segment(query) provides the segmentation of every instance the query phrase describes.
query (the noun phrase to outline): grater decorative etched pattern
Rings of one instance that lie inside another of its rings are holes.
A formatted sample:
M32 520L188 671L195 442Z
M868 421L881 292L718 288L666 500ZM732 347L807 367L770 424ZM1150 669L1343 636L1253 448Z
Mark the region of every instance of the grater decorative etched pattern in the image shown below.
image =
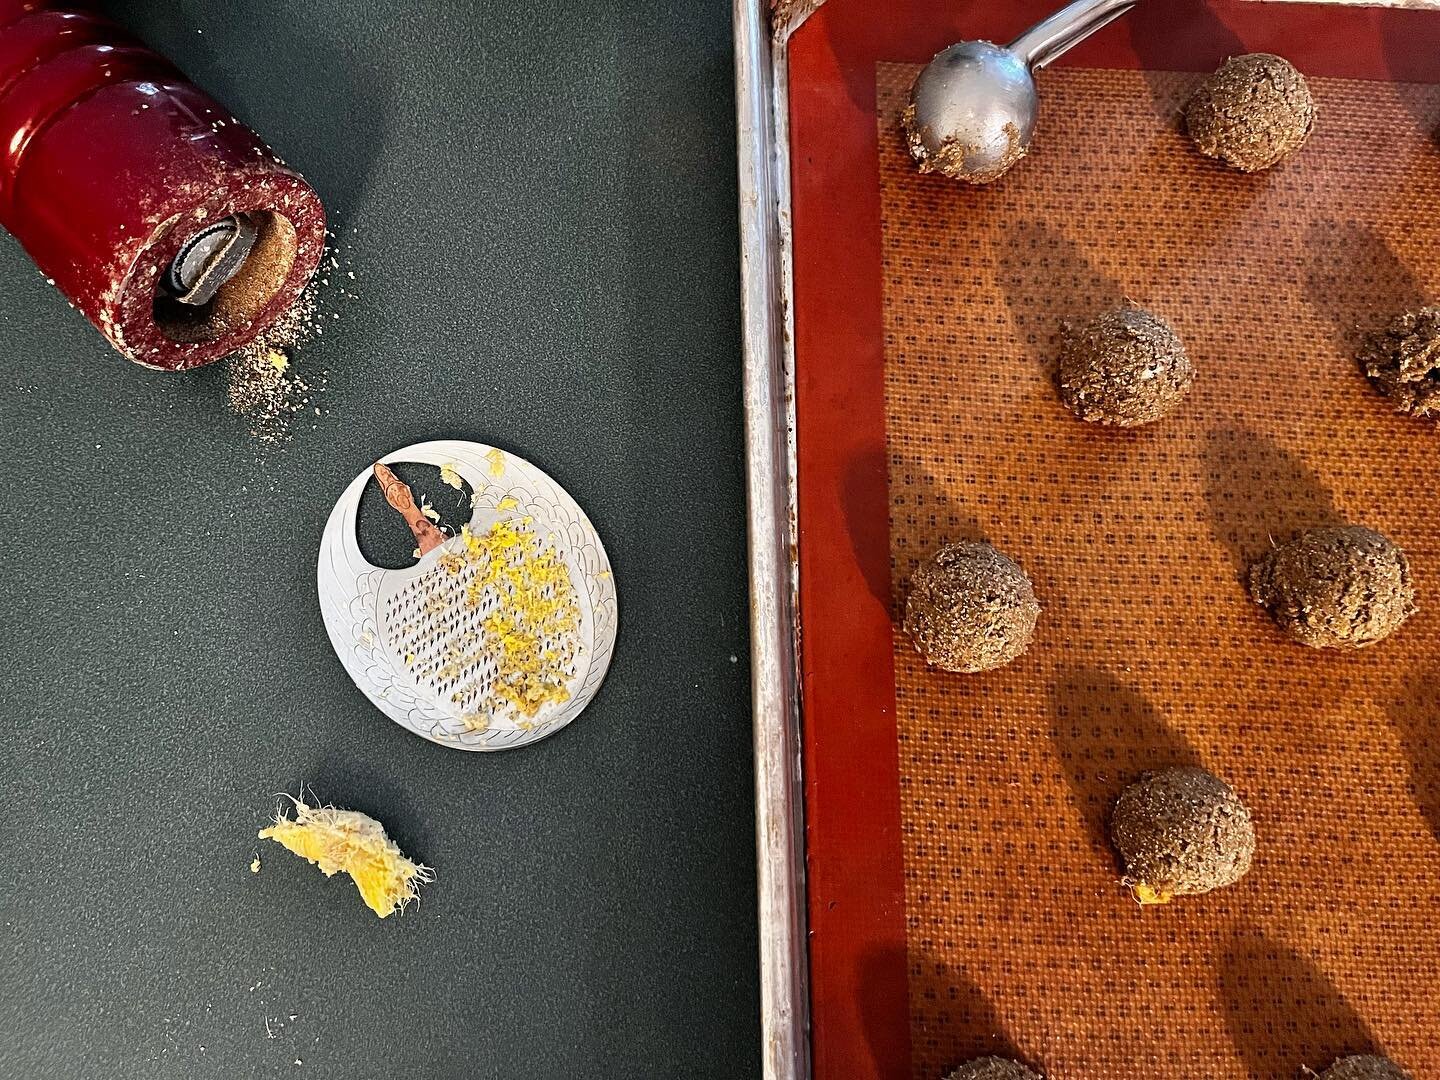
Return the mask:
M348 672L377 708L410 731L450 748L481 751L519 748L552 734L577 717L598 691L608 668L618 632L618 600L609 560L593 524L566 491L528 461L480 444L439 441L417 444L387 456L386 462L409 461L456 469L471 486L473 510L468 532L481 548L494 530L506 529L506 540L519 545L504 558L529 560L530 569L546 566L544 572L494 580L489 560L463 557L466 537L455 537L424 555L415 567L389 571L366 564L354 536L360 493L371 480L368 470L353 480L327 521L317 567L322 613L331 641ZM537 639L544 685L553 687L564 675L564 694L549 694L532 716L509 704L522 686L501 664L491 631L503 641L506 633L519 631L522 649ZM514 621L516 587L532 601L560 601L561 616L550 622Z

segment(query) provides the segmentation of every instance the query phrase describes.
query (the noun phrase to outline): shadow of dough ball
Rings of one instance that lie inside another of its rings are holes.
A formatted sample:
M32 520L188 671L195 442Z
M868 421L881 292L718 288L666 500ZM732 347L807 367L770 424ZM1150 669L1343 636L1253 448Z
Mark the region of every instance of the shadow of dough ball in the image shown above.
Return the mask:
M1165 903L1174 896L1202 894L1237 882L1249 869L1255 847L1255 836L1249 812L1232 789L1215 775L1196 767L1176 767L1152 774L1127 788L1118 799L1111 818L1111 839L1125 863L1126 883L1141 903Z
M1041 1076L1025 1066L1011 1060L991 1056L974 1060L960 1066L948 1075L946 1080L1044 1080Z
M1366 336L1358 357L1362 370L1378 390L1390 398L1399 413L1440 420L1440 306L1429 306L1397 317L1386 329Z
M1270 168L1301 147L1313 129L1317 109L1304 77L1285 59L1266 52L1231 57L1200 85L1185 108L1186 130L1201 153L1246 173Z
M1281 630L1293 639L1315 648L1363 648L1389 637L1417 610L1409 566L1403 551L1383 535L1361 526L1315 528L1275 549L1250 568L1250 589L1253 599L1268 611Z
M1372 1055L1356 1055L1340 1059L1335 1062L1321 1074L1319 1080L1411 1080L1410 1076L1397 1065L1386 1058Z
M1083 420L1118 426L1135 426L1153 422L1171 413L1191 389L1194 376L1192 364L1178 335L1164 319L1132 304L1104 313L1079 328L1066 326L1058 370L1059 392L1065 404Z
M1030 580L1018 565L986 542L962 541L946 545L917 567L910 580L903 626L928 664L948 671L971 673L998 668L1020 656L1029 647L1040 609Z

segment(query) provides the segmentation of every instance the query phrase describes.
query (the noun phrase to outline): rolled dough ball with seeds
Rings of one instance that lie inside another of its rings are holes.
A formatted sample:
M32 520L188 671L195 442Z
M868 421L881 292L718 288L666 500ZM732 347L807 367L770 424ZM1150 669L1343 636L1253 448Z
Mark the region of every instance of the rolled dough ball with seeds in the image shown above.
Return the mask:
M1111 839L1124 861L1127 884L1141 904L1166 903L1174 896L1202 894L1237 882L1249 870L1256 842L1250 814L1231 787L1208 771L1194 767L1175 767L1151 774L1126 789L1117 800L1111 819Z
M1198 87L1185 109L1187 132L1201 153L1246 173L1267 169L1300 148L1313 130L1317 110L1305 78L1286 60L1270 53L1255 53L1231 57Z
M1270 613L1282 631L1293 639L1316 648L1363 648L1389 637L1417 610L1409 566L1403 551L1382 534L1360 526L1339 526L1313 529L1268 553L1250 569L1250 589L1253 599Z
M1079 328L1065 327L1058 372L1059 392L1065 404L1082 420L1126 427L1146 424L1160 419L1172 412L1190 391L1194 376L1192 364L1178 335L1165 320L1138 306L1127 305L1104 313Z
M1031 583L1021 567L986 542L960 541L942 547L911 574L903 626L928 664L948 671L972 673L999 668L1021 655L1030 644L1040 609Z
M993 1056L974 1060L960 1066L948 1075L947 1080L1044 1080L1041 1076L1025 1066L1014 1061Z
M1367 336L1358 357L1361 367L1376 388L1391 399L1398 413L1440 420L1440 306L1428 306L1396 318L1386 329Z

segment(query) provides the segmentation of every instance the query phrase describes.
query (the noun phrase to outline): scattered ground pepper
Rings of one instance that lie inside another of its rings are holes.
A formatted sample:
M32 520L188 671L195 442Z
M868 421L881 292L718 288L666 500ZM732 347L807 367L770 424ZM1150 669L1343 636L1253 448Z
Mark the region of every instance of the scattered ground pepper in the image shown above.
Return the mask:
M247 346L226 359L227 401L230 409L245 420L253 437L264 443L277 444L289 440L291 419L311 405L311 385L292 368L291 353L315 334L317 321L316 286L312 283L281 318Z

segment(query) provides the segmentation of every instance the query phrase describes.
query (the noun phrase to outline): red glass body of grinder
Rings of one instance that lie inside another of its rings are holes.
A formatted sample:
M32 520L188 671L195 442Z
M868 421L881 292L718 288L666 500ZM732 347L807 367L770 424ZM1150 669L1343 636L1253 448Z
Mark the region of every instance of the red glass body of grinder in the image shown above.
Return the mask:
M44 274L125 356L148 367L175 370L204 364L244 347L288 309L310 280L325 251L325 215L317 194L252 132L159 56L84 4L36 0L0 0L0 221L19 241Z

